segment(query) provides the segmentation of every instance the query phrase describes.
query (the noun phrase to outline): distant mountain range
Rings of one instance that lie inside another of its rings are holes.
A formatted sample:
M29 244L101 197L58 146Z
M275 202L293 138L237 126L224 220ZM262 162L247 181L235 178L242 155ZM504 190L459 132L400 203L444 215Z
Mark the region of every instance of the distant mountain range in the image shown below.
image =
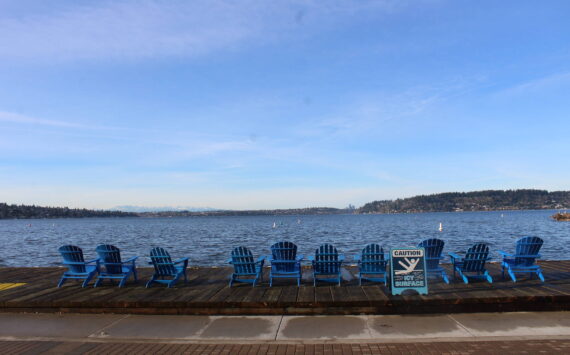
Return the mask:
M172 207L174 206L151 207L140 206L126 205L121 206L117 206L110 209L110 210L114 211L131 212L135 213L156 212L187 212L185 211L192 212L218 211L218 209L207 207L198 207L180 206Z

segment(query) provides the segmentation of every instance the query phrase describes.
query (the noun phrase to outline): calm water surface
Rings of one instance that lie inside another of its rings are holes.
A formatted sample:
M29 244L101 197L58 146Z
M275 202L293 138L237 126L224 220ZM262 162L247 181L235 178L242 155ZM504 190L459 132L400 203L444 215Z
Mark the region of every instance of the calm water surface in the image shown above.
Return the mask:
M57 251L58 247L65 244L74 244L83 248L86 258L96 258L95 247L103 243L113 244L120 248L124 259L136 255L142 257L139 264L146 264L149 251L154 246L167 247L174 258L189 257L191 265L225 265L232 247L240 245L250 247L255 255L268 254L270 245L275 241L288 240L296 243L304 255L311 255L320 244L327 242L332 243L350 259L368 243L375 242L388 247L414 246L423 239L435 236L446 241L445 252L466 250L473 242L484 241L491 245L493 258L498 258L497 250L513 251L515 240L523 236L538 236L546 240L541 253L545 259L570 259L570 222L553 222L549 217L556 211L508 211L498 212L436 213L381 215L271 216L163 218L108 218L17 220L0 220L0 266L47 266L60 265L60 256ZM443 223L443 232L438 231L439 223Z

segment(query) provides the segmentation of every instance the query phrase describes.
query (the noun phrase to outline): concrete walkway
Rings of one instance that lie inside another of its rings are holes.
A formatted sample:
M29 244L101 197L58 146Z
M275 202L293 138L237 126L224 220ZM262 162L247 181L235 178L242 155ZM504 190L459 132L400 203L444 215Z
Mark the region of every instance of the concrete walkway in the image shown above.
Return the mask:
M340 343L386 343L466 341L549 339L570 339L570 312L551 312L525 313L498 313L435 315L420 316L416 315L334 316L256 316L249 317L229 316L168 316L59 314L28 314L0 313L0 340L11 341L27 341L136 342L169 343L209 343L256 344L279 343L283 344Z

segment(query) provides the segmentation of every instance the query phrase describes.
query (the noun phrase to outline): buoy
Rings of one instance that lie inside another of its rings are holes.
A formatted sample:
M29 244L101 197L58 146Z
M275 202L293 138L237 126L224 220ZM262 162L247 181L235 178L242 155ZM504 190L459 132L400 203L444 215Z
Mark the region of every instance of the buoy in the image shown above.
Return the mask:
M439 230L440 232L443 231L443 227L441 221L439 225Z
M276 221L275 223L274 221L273 226L272 228L276 228Z
M297 224L301 224L301 220L299 218L297 221Z

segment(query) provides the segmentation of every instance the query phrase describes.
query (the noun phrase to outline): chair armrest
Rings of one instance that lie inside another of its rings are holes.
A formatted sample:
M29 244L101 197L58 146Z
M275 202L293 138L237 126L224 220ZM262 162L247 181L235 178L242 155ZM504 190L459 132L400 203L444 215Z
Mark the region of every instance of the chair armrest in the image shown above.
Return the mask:
M187 258L181 258L172 262L175 264L183 263L183 262L187 264L189 260L189 258L185 257Z
M124 263L135 262L138 258L138 256L134 256L136 257L133 257L123 262Z
M339 261L343 262L345 259L345 258L344 254L339 254L338 257L338 261Z
M85 262L85 264L89 264L94 262L99 263L100 258L99 260L99 258L91 260Z
M507 257L511 257L514 255L509 253L508 253L501 250L498 250L500 251L496 251L502 256L503 256L503 258Z
M229 258L227 261L227 263L232 264L232 258Z
M298 256L297 254L296 261L302 261L304 259L304 255L300 254Z
M312 255L311 254L308 258L309 261L313 262L315 259L316 258Z
M461 260L461 257L455 253L448 253L449 257L450 255L451 261L454 265L456 261L456 258L458 262L459 261Z
M256 263L264 264L263 263L265 262L266 256L261 256L257 259Z
M361 256L362 255L358 254L354 256L353 260L355 261L359 261L361 260Z
M514 258L539 258L542 256L539 254L534 254L530 255L522 254L515 254L511 256Z

